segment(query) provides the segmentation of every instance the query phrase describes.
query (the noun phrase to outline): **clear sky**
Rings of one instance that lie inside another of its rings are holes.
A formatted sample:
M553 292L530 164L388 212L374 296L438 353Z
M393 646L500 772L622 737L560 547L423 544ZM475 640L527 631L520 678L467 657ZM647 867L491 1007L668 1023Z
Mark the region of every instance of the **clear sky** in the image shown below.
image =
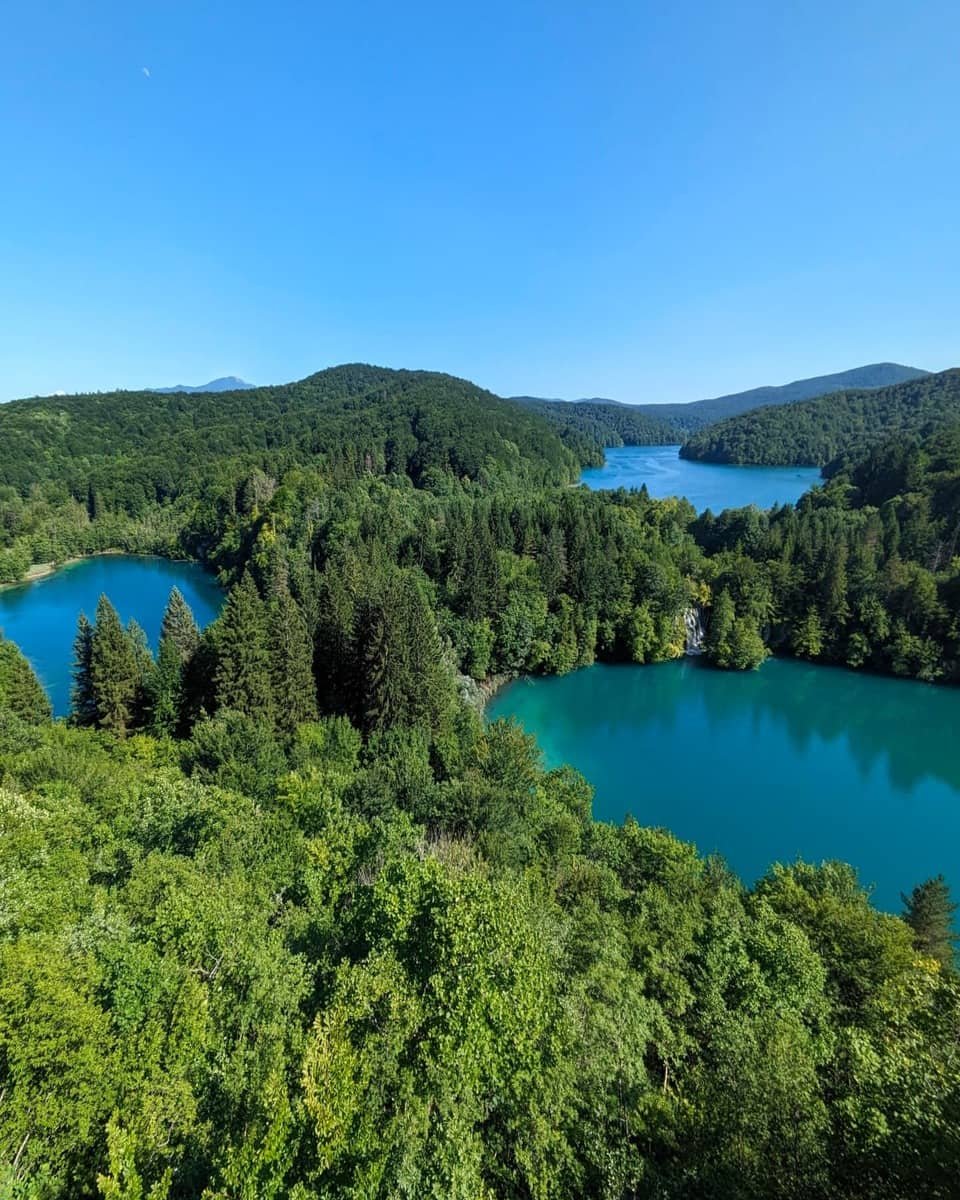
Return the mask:
M960 363L960 7L955 0L722 3L580 0L372 3L119 0L7 0L0 25L0 399L52 391L194 383L232 373L260 383L281 382L345 360L437 369L468 377L502 394L603 395L634 401L681 401L889 359L937 370Z

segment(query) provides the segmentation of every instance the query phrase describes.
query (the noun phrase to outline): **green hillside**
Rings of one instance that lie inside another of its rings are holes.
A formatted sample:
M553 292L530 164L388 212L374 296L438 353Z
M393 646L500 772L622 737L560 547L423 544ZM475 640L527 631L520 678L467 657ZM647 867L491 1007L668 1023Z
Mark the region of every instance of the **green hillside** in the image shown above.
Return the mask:
M681 448L681 457L712 462L769 465L813 465L826 467L841 456L860 456L872 446L896 433L922 435L960 417L960 370L954 369L897 385L873 390L846 391L794 404L757 409L722 422L692 435Z
M517 399L524 407L549 421L555 428L566 446L575 453L584 466L603 465L603 448L625 445L670 445L679 440L679 428L673 423L653 417L641 407L602 401L555 401L524 397Z
M394 370L355 364L328 369L292 384L215 393L171 394L126 391L20 400L0 406L0 482L25 496L36 484L51 484L77 499L136 514L198 486L227 460L272 471L306 463L333 468L336 464L404 473L420 484L431 470L448 470L460 477L478 478L484 471L524 472L528 478L563 482L576 477L577 461L543 419L466 381L434 372Z
M597 465L603 462L602 448L621 445L668 444L679 442L716 422L763 406L792 404L845 389L875 389L925 377L929 372L892 363L879 363L832 374L795 381L786 385L764 387L689 403L661 404L625 404L597 398L572 402L524 396L512 398L552 421L566 444L580 457L584 465Z

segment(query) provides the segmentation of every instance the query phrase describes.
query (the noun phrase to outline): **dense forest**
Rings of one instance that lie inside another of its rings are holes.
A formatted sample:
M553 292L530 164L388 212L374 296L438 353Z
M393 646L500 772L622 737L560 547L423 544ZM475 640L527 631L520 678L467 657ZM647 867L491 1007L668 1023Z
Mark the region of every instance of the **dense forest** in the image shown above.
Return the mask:
M684 653L686 612L698 607L707 618L706 655L720 668L755 668L771 649L933 680L958 677L960 427L878 446L793 507L697 515L688 502L571 487L578 461L544 418L448 377L348 367L287 388L189 398L132 395L19 402L0 441L0 552L8 568L105 543L191 554L219 572L230 592L220 618L201 633L179 592L170 596L156 657L135 622L124 628L106 596L77 629L71 721L52 723L43 694L17 647L0 640L0 1194L17 1200L269 1197L726 1198L951 1197L960 1165L960 984L954 969L952 906L944 880L906 881L903 918L879 913L845 864L775 866L750 888L664 831L592 822L590 785L569 769L545 771L533 741L511 724L484 725L478 706L491 679L522 672L564 672L599 658L646 663Z
M585 465L600 465L603 448L609 446L678 443L716 423L763 406L791 404L846 389L874 389L924 377L928 372L891 363L880 363L829 375L800 380L782 386L764 387L689 403L622 404L598 399L569 402L526 397L514 398L553 423L566 443L578 454Z
M682 430L677 422L657 419L649 415L642 406L638 406L599 401L568 402L522 398L524 407L544 418L555 427L564 443L573 451L584 466L603 466L605 448L626 445L670 445L680 441Z
M839 468L838 458L850 463L878 443L894 435L923 435L960 418L960 370L951 370L898 385L872 390L847 391L795 404L758 409L730 419L693 434L680 449L681 457L705 461L767 465L813 465L825 468L828 474Z
M228 477L239 467L257 466L276 474L305 463L334 473L345 464L351 471L358 462L376 472L401 472L421 484L430 469L475 478L500 470L522 474L530 482L564 482L576 478L577 460L527 411L467 382L431 372L401 371L354 364L325 370L294 384L229 392L163 395L149 392L121 392L21 400L0 406L0 485L25 498L39 488L55 502L68 498L87 506L93 517L104 511L143 517L152 507L194 492L214 474Z

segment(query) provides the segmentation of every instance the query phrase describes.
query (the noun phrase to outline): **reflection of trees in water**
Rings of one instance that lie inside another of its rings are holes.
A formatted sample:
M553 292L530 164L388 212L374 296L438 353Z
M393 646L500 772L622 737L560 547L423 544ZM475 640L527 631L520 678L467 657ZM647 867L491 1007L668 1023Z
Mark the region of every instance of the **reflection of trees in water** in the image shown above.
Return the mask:
M903 793L929 777L960 790L960 757L952 752L960 716L960 691L789 660L773 660L755 673L722 673L694 659L645 667L617 666L596 667L567 676L538 680L524 699L525 724L555 750L582 731L585 723L624 737L639 723L674 740L686 739L693 753L708 729L711 737L735 736L732 726L747 727L758 740L769 736L770 722L784 729L791 745L801 754L815 753L816 739L832 742L844 738L862 779L878 768L884 770L892 788Z

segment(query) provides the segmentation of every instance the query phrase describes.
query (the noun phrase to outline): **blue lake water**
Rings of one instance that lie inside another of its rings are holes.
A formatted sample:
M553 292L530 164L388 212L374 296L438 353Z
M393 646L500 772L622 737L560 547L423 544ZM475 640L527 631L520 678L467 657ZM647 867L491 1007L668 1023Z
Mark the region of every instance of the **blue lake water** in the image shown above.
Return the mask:
M606 466L585 469L580 479L592 490L627 488L639 488L645 483L652 498L685 496L700 513L708 508L717 513L724 509L754 504L761 508L794 502L808 489L821 481L819 469L810 467L781 467L743 466L697 462L678 458L679 445L669 446L628 446L606 449Z
M92 620L100 594L107 594L124 624L132 617L143 627L155 651L163 614L172 587L177 586L192 609L201 629L217 615L225 597L214 576L196 564L141 556L112 555L90 558L65 566L50 576L0 592L0 631L24 651L49 694L57 717L69 712L73 647L78 615L82 609Z
M747 883L755 881L775 861L840 859L857 866L863 883L875 885L875 902L887 911L900 911L899 893L940 872L960 892L960 763L956 732L960 725L960 691L788 660L769 660L758 672L721 672L690 658L652 666L595 666L564 676L515 681L493 698L488 717L513 717L537 737L549 767L569 762L595 787L594 817L619 822L629 813L643 824L665 827L706 853L718 851Z

